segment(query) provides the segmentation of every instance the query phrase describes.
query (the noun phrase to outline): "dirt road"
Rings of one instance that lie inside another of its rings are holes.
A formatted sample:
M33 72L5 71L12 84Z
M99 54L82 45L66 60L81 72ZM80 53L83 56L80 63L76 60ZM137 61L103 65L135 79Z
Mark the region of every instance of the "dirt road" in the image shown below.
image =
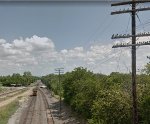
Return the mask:
M33 88L31 87L29 88L28 89L28 90L20 94L16 95L12 97L10 97L10 98L0 102L0 107L2 107L9 104L14 101L19 97L29 96L27 95L31 94Z

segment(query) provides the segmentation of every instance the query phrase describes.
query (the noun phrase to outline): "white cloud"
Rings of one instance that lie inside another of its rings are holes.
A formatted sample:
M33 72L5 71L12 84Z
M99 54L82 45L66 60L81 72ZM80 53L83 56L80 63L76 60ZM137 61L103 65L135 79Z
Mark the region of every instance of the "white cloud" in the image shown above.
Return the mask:
M68 52L68 50L64 49L65 50L61 50L62 55L63 54L67 54Z
M10 74L10 73L28 70L33 72L35 74L39 75L54 72L54 68L60 67L64 67L66 71L70 71L71 70L75 67L81 66L86 67L94 72L109 73L113 71L117 71L126 72L130 70L131 64L131 49L129 48L124 48L112 49L112 44L98 44L92 45L89 49L85 50L82 46L73 48L74 49L63 49L59 51L56 50L54 44L52 40L46 37L39 37L35 35L30 38L26 38L24 39L22 38L13 40L12 42L8 42L4 39L0 39L0 67L2 71L0 71L0 74ZM148 61L145 56L149 56L150 46L142 46L137 48L137 68L141 69ZM149 39L143 38L142 38L138 40L138 42L142 41L146 41ZM125 41L123 42L127 42L129 41Z
M54 44L51 40L46 37L42 37L42 38L35 35L34 36L30 38L26 38L25 41L27 43L33 47L33 50L40 51L44 51L48 49L51 50L53 50L55 46L54 45Z
M7 42L3 39L0 39L0 44L3 44Z
M14 66L18 64L23 65L33 64L37 65L38 61L37 59L38 57L39 56L45 52L53 51L55 47L52 41L49 39L45 37L39 37L35 35L33 37L24 39L24 41L21 37L21 39L16 39L10 43L9 43L2 39L0 39L0 60L2 60L11 61L11 65L15 65ZM41 54L38 53L41 52ZM6 65L8 64L7 62Z

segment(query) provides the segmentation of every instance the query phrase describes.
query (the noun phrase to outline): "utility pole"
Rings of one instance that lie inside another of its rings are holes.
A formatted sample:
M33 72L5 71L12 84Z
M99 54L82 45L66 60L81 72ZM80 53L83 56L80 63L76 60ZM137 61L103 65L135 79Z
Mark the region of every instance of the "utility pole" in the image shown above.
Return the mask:
M65 68L63 68L59 68L55 69L56 73L58 73L58 78L59 78L58 82L59 86L59 113L61 118L61 107L62 109L61 104L61 81L60 77L61 79L61 74L65 73L64 72L64 70L63 69ZM58 85L57 86L58 88Z
M131 35L129 34L120 35L116 34L118 35L114 35L113 34L112 39L121 38L128 38L132 37L132 42L131 44L127 43L127 44L125 43L117 44L112 47L113 48L123 47L127 47L131 46L132 48L132 53L131 51L132 55L132 92L133 108L133 124L138 124L138 116L137 101L136 84L136 46L146 45L150 45L150 41L143 42L139 43L136 43L136 37L139 37L150 36L150 33L142 33L136 34L136 16L137 12L142 11L150 10L150 7L144 8L136 8L136 4L150 2L150 0L141 0L135 1L137 0L134 0L130 1L122 2L111 4L111 6L130 5L132 6L130 10L129 9L125 10L121 10L113 12L110 14L112 15L116 14L131 13L132 19L132 23L131 21L132 26L132 30L131 33L132 33Z
M138 112L137 107L137 100L136 85L136 46L132 46L132 90L133 104L133 122L134 124L138 124L138 114L137 110ZM136 33L136 24L135 13L137 12L133 11L136 9L136 3L134 1L136 0L133 0L132 9L133 10L132 13L132 36L133 34L132 40L132 44L135 45L136 43L136 35L135 37Z

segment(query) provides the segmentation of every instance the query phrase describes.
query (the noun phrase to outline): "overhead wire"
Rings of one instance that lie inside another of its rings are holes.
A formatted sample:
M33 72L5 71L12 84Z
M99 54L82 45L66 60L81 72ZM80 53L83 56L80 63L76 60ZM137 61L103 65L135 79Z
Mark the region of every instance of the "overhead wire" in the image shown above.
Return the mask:
M97 30L93 32L87 40L89 41L92 37L94 37L101 28L102 24L101 24L95 29ZM108 57L101 60L99 60L103 62L100 63L99 62L100 65L114 58L116 56L113 56L109 58ZM104 31L108 30L107 29L110 25L111 23L112 25L112 20L105 28L104 27L102 31L101 29L101 34L100 34L101 36L104 32ZM131 19L132 18L129 18L126 30L127 33L129 29L129 23ZM119 68L119 64L120 58L122 53L120 53L118 60L117 68ZM96 41L94 39L93 41L88 43L87 45L89 45L93 43L94 42ZM110 54L109 51L107 55L107 53L103 56L108 56ZM105 17L104 22L105 20L105 19L108 17ZM114 21L114 20L113 19L113 21ZM87 42L86 41L86 43L87 43ZM103 61L103 60L104 60L105 61ZM128 70L128 69L127 68L127 70Z
M98 32L101 28L101 27L105 21L106 21L108 16L105 16L104 20L103 21L100 25L99 24L94 32L93 30L93 33L87 38L86 43Z
M127 33L129 28L129 24L131 20L131 16L129 16L127 27L125 31L125 33Z
M140 19L138 15L137 14L138 19L141 24L139 26L143 25L142 26L143 30L145 31L144 25L143 24ZM118 60L116 61L118 61L117 64L118 62L117 69L118 71L119 65L120 55ZM130 73L130 70L128 68L125 63L124 64L127 69L127 71L128 69ZM128 30L128 25L126 31L127 33ZM149 24L150 22L146 22L146 24ZM129 20L128 23L129 25ZM137 30L137 27L136 28ZM149 38L149 37L148 36L148 38Z
M115 55L109 58L108 57L107 55L107 59L103 61L101 59L102 62L98 64L100 65L105 63L106 62L107 62L115 57L116 57L116 53ZM119 55L117 67L118 69L119 67L119 63L122 52L122 49L121 52L119 51L120 52ZM129 26L130 19L130 17L128 22L126 32ZM119 69L119 70L120 70L121 69Z
M122 48L121 51L117 60L117 63L116 72L119 71L120 71L120 63L119 65L120 61L122 52Z
M106 22L106 20L109 20L108 24L104 27L102 29L100 32L100 35L99 36L103 34L107 29L108 31L108 26L109 28L112 23L113 25L113 21L114 22L116 18L115 17L110 20L106 18L109 18L107 17L109 16L105 17L103 22ZM103 58L104 56L105 58L99 61L102 61L104 62L109 60L113 58L115 56L113 56L108 59L108 57L110 54L109 50L107 53L103 54ZM95 37L93 36L97 34L96 33L100 30L102 25L104 25L104 23L101 23L96 30L97 31L93 31L95 32L91 34L93 35L89 35L91 36L87 39L89 40L93 37ZM92 42L88 42L88 44L86 46L87 49L88 45L92 45L90 44L95 43L95 40L92 40ZM94 70L95 67L94 66L92 70ZM106 58L107 60L105 60ZM103 61L104 59L105 61Z
M107 27L110 27L116 19L116 18L113 17L111 20L107 19L108 17L108 16L104 18L103 22L107 22L105 21L108 20L109 21L107 25L106 23L106 26L102 28L102 27L104 24L105 23L101 23L96 30L97 31L93 31L95 32L91 34L93 35L89 35L91 36L86 40L86 44L87 42L88 44L87 43L85 47L86 49L91 45L97 42L94 42L98 39L94 38L92 39L94 40L89 40L93 38L91 37L96 37L97 32L101 29L101 30L98 34L99 37L103 35L109 28Z
M99 66L107 62L108 62L116 57L118 57L118 55L120 52L121 51L117 51L117 52L112 55L113 54L109 54L113 56L109 57L108 56L106 60L106 58L98 61L102 61L97 64L96 65L93 69L97 68L97 66Z
M117 64L116 71L119 71L117 70L121 71L120 68L120 60L124 61L123 62L122 66L123 64L127 70L127 73L129 69L128 68L126 65L125 61L122 59L121 60L121 55L124 56L121 54L125 53L122 51L122 48L121 51L117 60ZM127 27L125 31L125 34L129 32L129 27L131 19L131 17L130 15L127 23ZM131 37L130 40L129 42L131 42Z
M107 27L110 27L114 22L117 18L116 17L112 17L112 19L108 19L108 17L111 15L107 15L107 17L106 15L103 21L96 29L87 39L86 42L86 47L85 45L86 50L89 46L89 45L94 44L97 39L96 39L97 37L96 36L97 34L97 32L99 32L98 35L99 37L103 35L109 28ZM110 3L109 2L111 1L108 1L109 5ZM89 40L91 39L93 38L93 39L94 40ZM92 37L96 37L96 38L94 38ZM103 28L101 27L104 26ZM101 32L100 30L101 28ZM106 23L107 22L109 23Z
M144 31L145 33L146 31L144 25L142 23L142 21L141 21L139 16L138 15L137 13L136 15L138 19L141 24ZM148 35L148 39L150 40L149 37Z

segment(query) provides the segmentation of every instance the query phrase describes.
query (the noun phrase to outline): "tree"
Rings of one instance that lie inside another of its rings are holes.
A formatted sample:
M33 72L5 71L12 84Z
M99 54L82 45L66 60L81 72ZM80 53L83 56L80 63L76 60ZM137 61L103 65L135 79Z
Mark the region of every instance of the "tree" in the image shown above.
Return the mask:
M110 124L111 121L111 124L131 124L131 107L130 98L129 94L121 91L122 90L116 89L107 90L105 89L101 89L97 94L97 96L93 103L92 110L91 108L92 117L89 121L90 124Z
M23 73L23 76L26 77L31 77L32 75L33 74L29 71L27 71Z
M144 69L142 69L142 72L147 73L145 74L150 75L150 63L148 63L146 64Z

